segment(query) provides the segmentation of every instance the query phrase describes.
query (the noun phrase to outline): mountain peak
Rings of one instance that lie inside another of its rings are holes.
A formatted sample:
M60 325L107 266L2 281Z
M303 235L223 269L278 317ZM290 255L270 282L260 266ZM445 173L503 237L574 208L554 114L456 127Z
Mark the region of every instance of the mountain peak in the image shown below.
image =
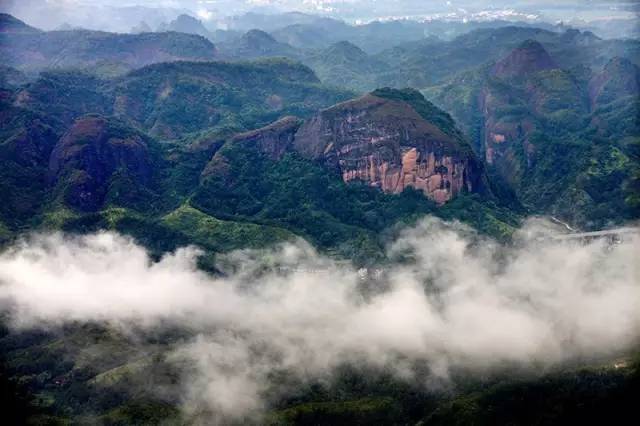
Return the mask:
M185 14L181 14L168 24L166 24L159 30L166 31L171 31L200 35L207 38L210 38L211 34L204 26L202 22L192 16Z
M503 77L509 77L525 75L545 70L557 68L555 61L550 56L542 44L534 40L529 39L523 42L508 55L497 63L493 69L494 76Z
M179 23L200 24L201 24L201 21L197 19L192 16L186 14L182 14L178 16L177 16L175 20L172 22Z
M581 30L571 28L566 30L562 35L561 39L566 42L573 43L579 45L589 45L596 42L602 40L593 33L594 32L588 31L579 31Z
M242 40L247 43L255 45L276 44L277 42L270 34L264 31L257 29L252 29L246 33L242 36Z
M288 44L277 41L272 35L264 31L256 29L252 29L244 34L239 40L227 44L221 49L229 56L244 59L249 59L282 56L291 58L299 56L297 50Z
M360 60L369 56L360 48L354 44L348 41L340 41L329 46L326 50L326 54L333 56L340 56L346 58L350 60Z

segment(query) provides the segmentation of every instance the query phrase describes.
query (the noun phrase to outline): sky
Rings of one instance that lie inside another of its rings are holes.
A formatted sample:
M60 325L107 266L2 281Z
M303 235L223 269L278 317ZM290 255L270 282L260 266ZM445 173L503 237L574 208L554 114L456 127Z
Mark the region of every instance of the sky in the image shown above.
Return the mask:
M45 29L50 29L64 22L87 27L105 26L109 25L120 31L129 30L131 21L144 19L152 23L170 19L180 13L188 13L209 21L253 11L267 13L294 11L327 15L353 22L365 22L375 19L409 18L420 19L429 18L474 19L501 17L523 20L541 19L553 22L563 20L580 19L588 21L611 18L635 18L640 4L637 0L156 0L0 0L0 8ZM143 13L137 6L155 9ZM118 9L127 8L125 13Z

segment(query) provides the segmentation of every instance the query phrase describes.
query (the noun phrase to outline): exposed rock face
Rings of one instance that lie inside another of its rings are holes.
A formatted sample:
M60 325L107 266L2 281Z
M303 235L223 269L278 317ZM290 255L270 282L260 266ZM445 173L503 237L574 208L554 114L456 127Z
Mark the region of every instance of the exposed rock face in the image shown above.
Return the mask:
M369 94L358 99L343 103L321 112L304 124L295 136L294 148L305 157L325 162L328 166L339 170L345 182L359 180L388 193L399 193L410 187L420 190L429 198L439 204L443 204L462 191L478 191L481 185L481 168L468 146L445 133L419 115L408 103L382 98Z
M228 159L228 152L257 152L274 161L278 161L288 152L294 152L308 159L322 163L339 174L345 183L359 181L388 193L396 194L413 187L438 204L443 204L462 192L480 192L486 189L481 164L448 115L429 103L417 91L382 89L357 99L342 103L320 112L305 122L295 117L286 117L264 128L238 135L229 140L213 157L201 175L202 180L213 178L223 186L234 182L233 162ZM441 123L442 129L430 121Z
M499 61L493 68L493 73L498 77L508 77L525 75L545 70L554 69L558 66L540 43L532 40L527 40L514 50L506 57Z
M111 179L117 174L140 186L148 185L152 177L152 165L146 141L140 134L115 122L99 116L86 116L77 120L58 142L53 150L49 162L49 182L58 186L64 193L65 202L76 208L87 211L97 210L101 206L108 191Z

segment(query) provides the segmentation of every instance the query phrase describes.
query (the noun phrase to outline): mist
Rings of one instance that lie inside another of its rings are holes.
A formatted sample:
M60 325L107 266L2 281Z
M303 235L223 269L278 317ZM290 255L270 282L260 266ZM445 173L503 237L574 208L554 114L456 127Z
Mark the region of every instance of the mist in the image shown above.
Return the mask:
M485 0L454 0L446 1L400 0L389 2L370 0L172 0L161 1L141 0L124 1L115 0L7 0L0 3L0 12L10 13L34 26L47 30L52 30L64 26L119 32L127 32L143 20L154 29L163 23L169 22L181 14L189 14L203 20L210 28L216 28L228 17L251 13L271 14L297 12L327 16L352 22L365 22L381 19L416 19L479 20L502 19L517 21L543 21L552 23L571 20L590 21L612 19L637 19L637 2L630 0L596 0L590 1L568 0L519 0L515 1L495 0L490 2Z
M182 248L154 263L145 249L128 237L108 232L84 236L54 234L29 236L0 254L0 302L15 330L53 327L73 322L99 322L133 334L169 325L188 329L190 338L171 349L168 359L187 366L183 379L185 412L208 410L220 419L260 413L264 407L269 375L280 370L302 380L325 377L341 365L361 365L393 372L399 379L415 378L416 367L428 372L423 386L450 382L453 372L474 376L512 368L540 372L558 365L588 359L612 359L640 344L640 268L637 263L640 244L637 233L614 245L604 241L574 242L542 237L547 231L539 221L526 224L509 246L482 237L464 225L427 218L405 231L388 247L389 264L381 265L375 279L363 279L363 273L316 252L313 247L301 239L265 250L240 251L221 256L219 267L224 273L214 277L196 268L200 250L194 247Z

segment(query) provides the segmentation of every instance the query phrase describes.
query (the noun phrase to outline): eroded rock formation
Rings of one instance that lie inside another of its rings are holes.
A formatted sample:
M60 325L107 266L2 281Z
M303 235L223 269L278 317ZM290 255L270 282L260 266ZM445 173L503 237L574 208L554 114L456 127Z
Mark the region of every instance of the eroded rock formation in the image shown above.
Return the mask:
M332 168L337 168L345 182L359 180L389 193L399 193L410 187L421 191L429 198L439 204L443 204L462 191L477 191L481 184L480 167L467 144L447 134L421 116L406 102L382 98L369 94L358 99L343 103L321 112L304 124L296 135L294 143L296 150L308 158L322 161Z

